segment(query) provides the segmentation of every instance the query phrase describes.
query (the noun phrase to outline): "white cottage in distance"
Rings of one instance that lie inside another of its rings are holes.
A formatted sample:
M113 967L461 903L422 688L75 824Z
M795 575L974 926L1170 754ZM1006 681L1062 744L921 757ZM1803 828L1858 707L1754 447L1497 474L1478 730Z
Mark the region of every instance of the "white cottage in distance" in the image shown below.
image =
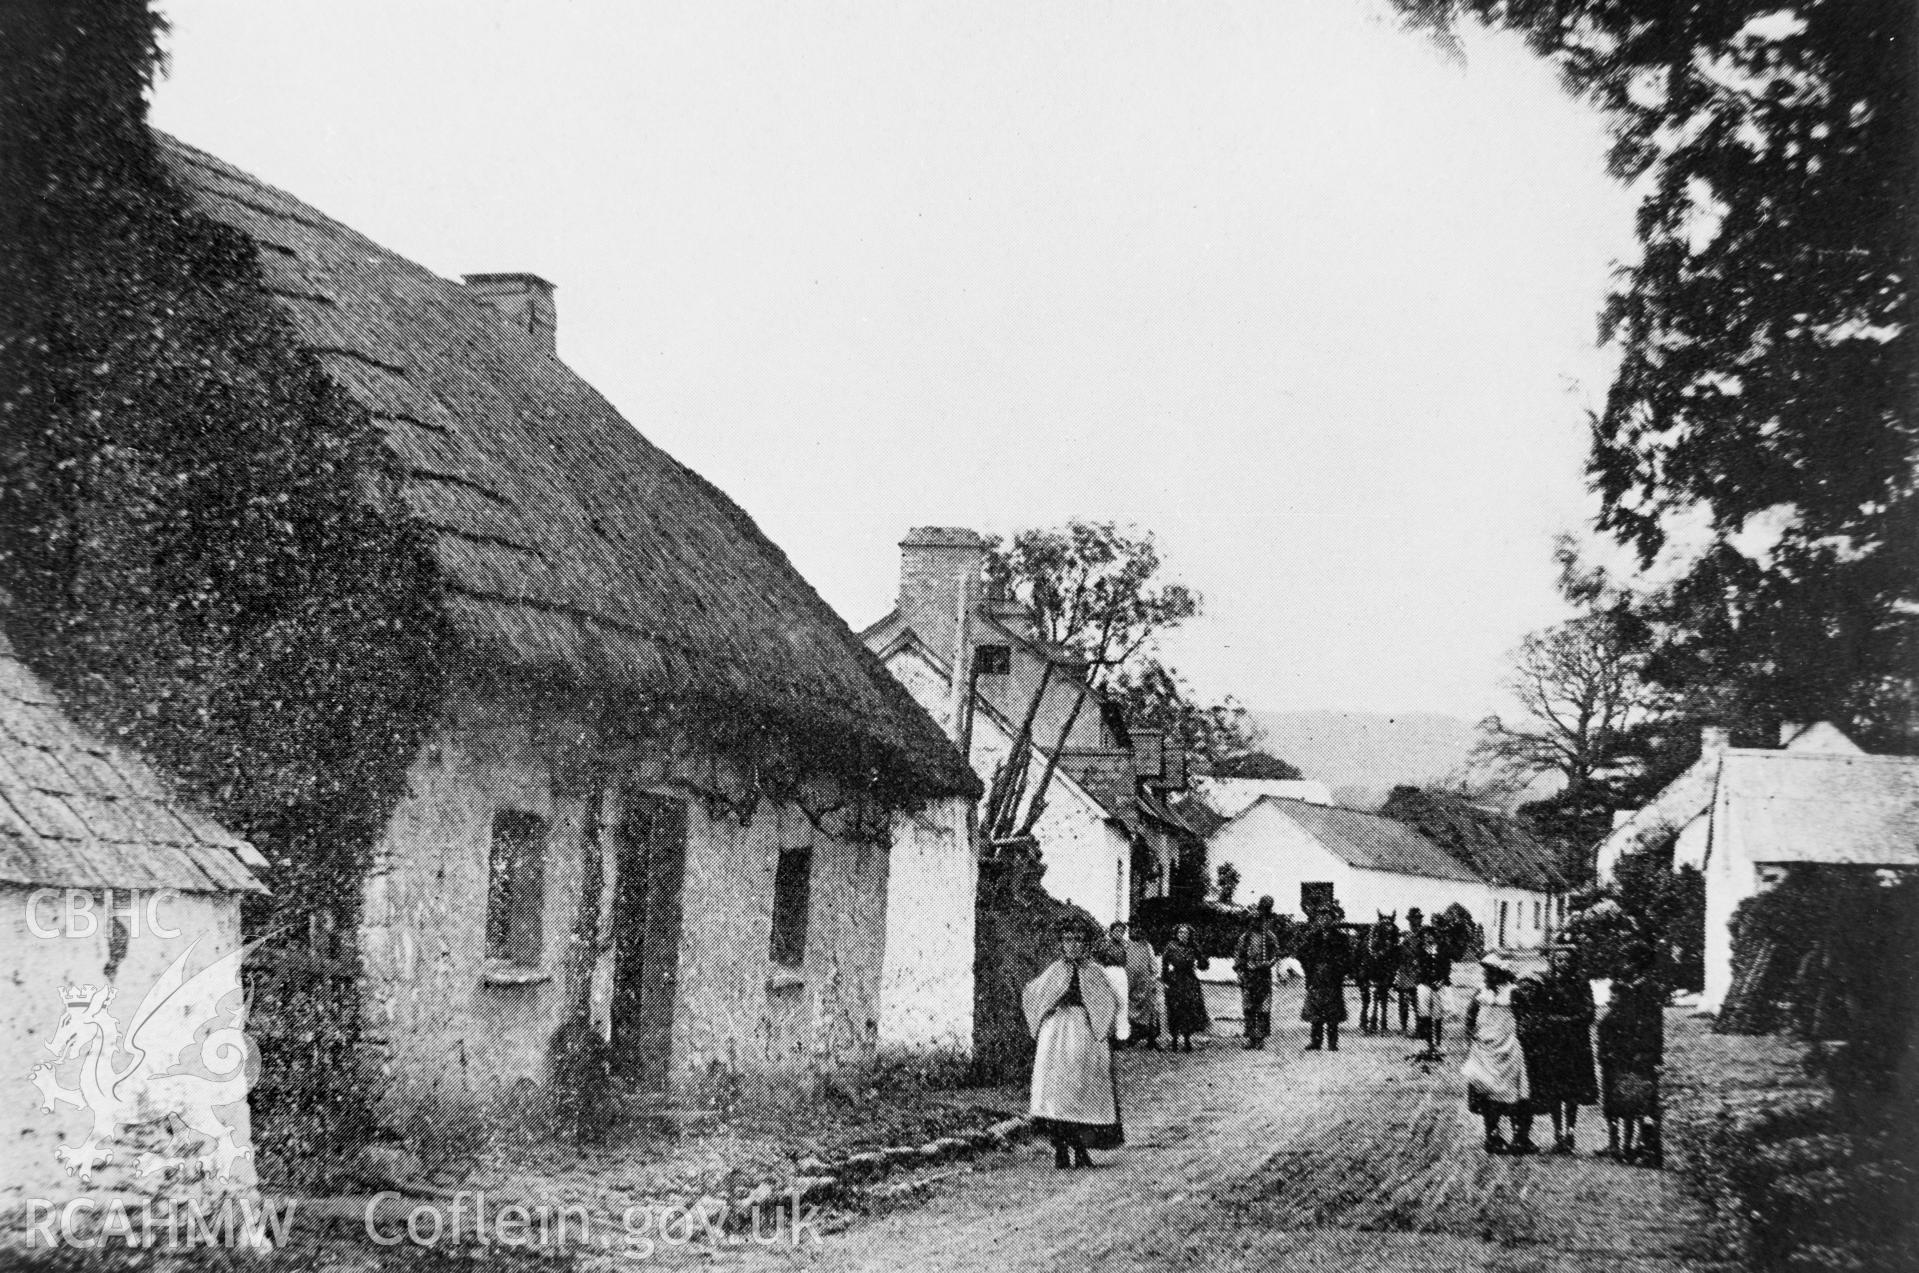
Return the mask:
M912 530L902 542L900 587L896 608L860 634L885 667L956 741L964 739L974 772L987 784L1006 759L1035 695L1029 789L1037 789L1050 752L1059 753L1042 812L1032 829L1045 867L1044 886L1049 895L1087 910L1101 925L1131 918L1135 900L1166 893L1181 839L1198 845L1198 836L1163 804L1164 792L1184 788L1183 757L1150 730L1133 734L1085 680L1084 661L1040 637L1030 610L1020 601L988 596L983 579L987 542L968 528L925 527ZM907 942L928 918L895 894L888 918L888 949ZM973 896L953 893L946 904L971 909ZM937 893L924 889L916 895L929 905Z
M1331 895L1354 923L1370 922L1379 914L1394 914L1403 925L1409 910L1417 907L1430 919L1456 903L1484 928L1488 945L1503 948L1536 948L1548 943L1563 918L1563 897L1539 861L1466 862L1408 823L1390 817L1339 807L1331 802L1270 794L1257 788L1302 784L1214 778L1205 785L1205 797L1227 821L1208 837L1209 861L1214 869L1230 862L1241 880L1237 901L1272 895L1279 911L1304 914L1310 899Z

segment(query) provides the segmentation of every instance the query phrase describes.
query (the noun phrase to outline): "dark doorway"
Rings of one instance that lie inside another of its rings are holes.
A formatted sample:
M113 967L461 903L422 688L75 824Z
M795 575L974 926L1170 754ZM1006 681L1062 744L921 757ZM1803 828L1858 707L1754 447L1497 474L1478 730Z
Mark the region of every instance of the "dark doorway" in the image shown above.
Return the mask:
M623 815L616 833L616 882L613 917L614 967L611 1013L611 1049L615 1076L633 1085L650 1088L666 1085L670 1062L681 929L687 831L685 802L630 789L623 800Z

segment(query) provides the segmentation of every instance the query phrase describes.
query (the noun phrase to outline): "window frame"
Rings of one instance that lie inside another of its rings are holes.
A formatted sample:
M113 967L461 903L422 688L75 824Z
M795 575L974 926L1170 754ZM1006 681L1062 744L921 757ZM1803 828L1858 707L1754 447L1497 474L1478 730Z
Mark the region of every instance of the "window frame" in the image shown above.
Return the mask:
M496 808L489 828L483 944L488 964L515 969L537 970L543 968L546 954L544 913L547 842L551 827L547 818L529 810L514 808Z
M778 968L797 971L804 968L811 929L813 850L810 844L779 849L775 863L768 952L769 960Z

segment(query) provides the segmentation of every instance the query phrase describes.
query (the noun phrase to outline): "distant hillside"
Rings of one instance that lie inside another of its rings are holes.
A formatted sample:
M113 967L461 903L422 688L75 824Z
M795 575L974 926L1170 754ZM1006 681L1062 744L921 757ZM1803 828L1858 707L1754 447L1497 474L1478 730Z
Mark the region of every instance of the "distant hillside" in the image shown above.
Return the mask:
M1475 739L1474 724L1455 717L1431 713L1385 714L1325 711L1281 712L1250 710L1249 715L1262 734L1261 748L1297 766L1307 778L1318 779L1333 788L1335 798L1348 807L1371 810L1383 802L1394 784L1425 785L1461 771Z

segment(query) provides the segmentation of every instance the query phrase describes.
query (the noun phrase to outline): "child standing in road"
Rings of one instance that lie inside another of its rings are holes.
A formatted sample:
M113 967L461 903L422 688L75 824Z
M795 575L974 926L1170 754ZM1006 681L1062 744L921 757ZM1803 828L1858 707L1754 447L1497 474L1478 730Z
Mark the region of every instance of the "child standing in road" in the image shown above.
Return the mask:
M1480 959L1485 987L1475 995L1466 1015L1466 1030L1471 1046L1462 1074L1467 1080L1469 1110L1482 1116L1485 1132L1485 1149L1487 1153L1524 1155L1538 1152L1531 1139L1530 1085L1525 1055L1520 1042L1511 1000L1516 974L1506 959L1494 951ZM1510 1145L1499 1133L1501 1117L1511 1120L1514 1135Z

